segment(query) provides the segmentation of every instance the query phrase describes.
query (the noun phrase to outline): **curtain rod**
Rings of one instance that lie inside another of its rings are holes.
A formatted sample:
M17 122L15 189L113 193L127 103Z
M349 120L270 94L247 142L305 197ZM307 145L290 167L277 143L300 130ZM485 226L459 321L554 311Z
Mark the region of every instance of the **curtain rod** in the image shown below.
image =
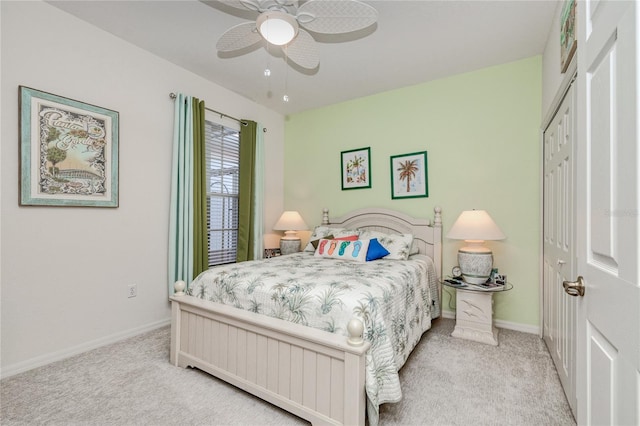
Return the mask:
M233 120L245 126L249 123L246 122L241 120L223 113L209 108L205 106L205 109L211 112L218 114L221 118L225 117ZM174 93L172 91L169 95L171 99L175 100L178 96Z

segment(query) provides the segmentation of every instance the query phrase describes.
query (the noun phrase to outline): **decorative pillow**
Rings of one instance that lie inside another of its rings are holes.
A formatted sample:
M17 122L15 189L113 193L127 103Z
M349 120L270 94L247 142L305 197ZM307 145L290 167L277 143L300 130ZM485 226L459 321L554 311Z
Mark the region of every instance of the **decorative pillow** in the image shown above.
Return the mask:
M334 258L346 260L366 261L369 244L369 240L357 240L353 241L332 239L321 239L313 256Z
M375 238L380 239L388 236L389 235L395 235L379 231L363 229L359 229L359 239L371 239ZM418 254L419 252L418 242L414 238L409 255Z
M321 239L317 239L309 242L309 245L310 243L313 247L315 252L315 249L317 249L318 243L319 243ZM327 239L334 239L334 236L332 235L328 235L323 238Z
M325 239L330 239L341 240L354 241L358 240L358 236L357 235L353 235L344 237L335 237L332 235L328 235L323 238ZM310 241L310 244L314 246L314 250L317 249L318 244L321 239L317 239L317 240Z
M397 260L407 260L411 251L413 240L413 234L400 234L394 235L390 234L378 239L380 243L390 252L384 259Z
M335 237L334 238L335 240L352 241L356 241L359 239L358 235L349 235L351 236ZM327 239L329 239L328 237Z
M342 228L333 228L326 226L316 226L310 237L309 242L303 251L314 252L315 250L314 245L310 242L318 239L325 238L329 235L333 235L335 237L341 237L353 235L358 235L358 231Z
M359 237L362 239L371 239L375 238L380 239L390 234L384 232L372 230L363 229L359 229Z
M389 251L384 248L379 242L376 237L369 240L369 244L367 253L366 257L366 261L371 261L379 259L384 257L390 254Z

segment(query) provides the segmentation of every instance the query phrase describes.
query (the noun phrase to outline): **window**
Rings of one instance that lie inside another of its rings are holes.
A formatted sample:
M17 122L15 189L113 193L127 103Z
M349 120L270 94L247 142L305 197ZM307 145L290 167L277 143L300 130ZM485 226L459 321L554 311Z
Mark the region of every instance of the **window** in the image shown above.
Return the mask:
M205 125L205 149L207 178L207 210L209 267L236 261L238 226L239 190L239 130L228 127L206 120Z

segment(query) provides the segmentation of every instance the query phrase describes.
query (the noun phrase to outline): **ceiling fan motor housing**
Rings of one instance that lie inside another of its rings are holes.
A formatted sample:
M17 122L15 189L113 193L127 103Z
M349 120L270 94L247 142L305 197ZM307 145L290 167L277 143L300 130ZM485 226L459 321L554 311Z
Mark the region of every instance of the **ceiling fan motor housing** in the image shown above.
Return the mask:
M288 43L295 38L298 33L298 23L294 17L286 13L278 11L267 11L262 13L257 17L256 26L263 38L272 44L280 46Z

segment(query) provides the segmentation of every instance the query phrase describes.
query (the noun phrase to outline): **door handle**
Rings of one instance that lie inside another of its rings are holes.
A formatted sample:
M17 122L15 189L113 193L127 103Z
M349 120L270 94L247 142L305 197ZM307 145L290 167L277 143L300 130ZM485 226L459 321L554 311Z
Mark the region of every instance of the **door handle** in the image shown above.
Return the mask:
M573 282L567 281L563 281L563 286L566 293L572 296L584 296L585 290L584 280L582 276L578 276L577 281Z

